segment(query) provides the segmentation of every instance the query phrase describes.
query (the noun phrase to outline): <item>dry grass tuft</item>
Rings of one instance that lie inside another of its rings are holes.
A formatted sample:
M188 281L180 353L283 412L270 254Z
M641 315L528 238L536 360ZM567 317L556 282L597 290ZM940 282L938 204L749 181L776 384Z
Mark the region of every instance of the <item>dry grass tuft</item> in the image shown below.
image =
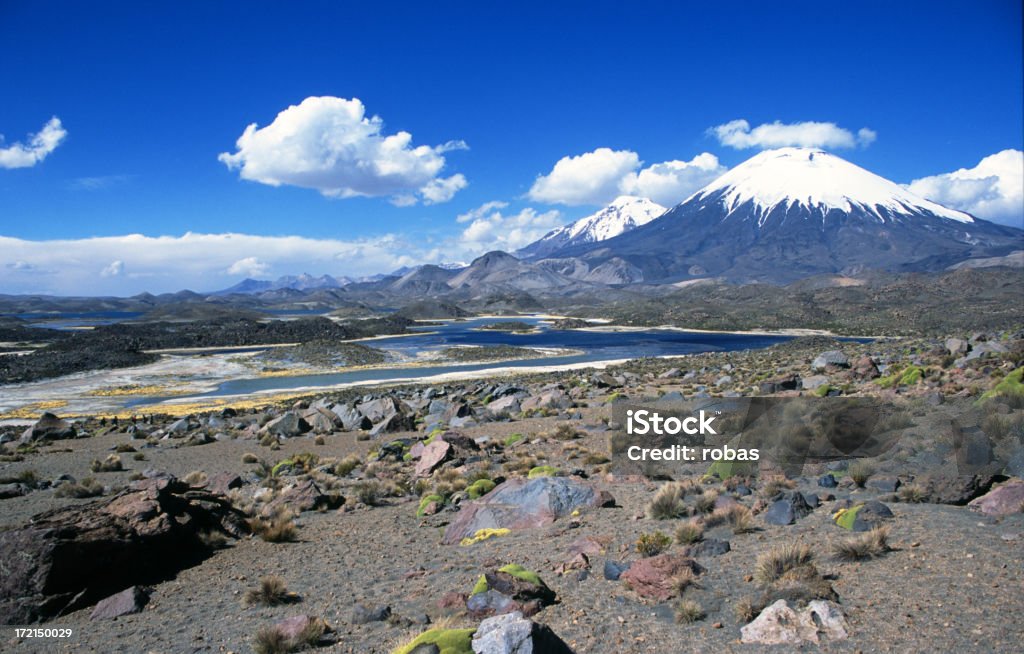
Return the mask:
M704 529L703 525L700 521L691 519L683 522L676 528L675 536L678 543L686 545L698 542L703 538L703 533Z
M654 556L663 552L671 545L672 539L667 535L659 531L651 533L644 533L639 536L635 546L637 551L641 556L646 557Z
M699 603L692 600L681 600L676 604L675 611L675 619L678 624L691 624L703 619L706 615L702 607Z
M95 497L102 495L104 491L104 486L91 477L87 477L77 483L70 482L66 482L57 487L53 496L60 498L78 498L76 499Z
M680 485L674 482L669 482L660 488L646 508L646 514L648 518L656 520L666 520L684 517L688 514L688 510L683 499L683 493Z
M260 578L258 587L247 590L242 597L242 604L246 606L276 606L284 604L297 602L301 598L296 594L287 590L286 582L280 577L272 575Z
M847 470L849 478L859 487L864 487L865 483L871 476L874 472L874 467L869 463L861 459L850 464Z
M121 471L124 469L120 457L115 454L112 454L102 461L98 460L93 460L90 465L90 470L95 473L104 472L110 472Z
M890 551L888 541L889 527L878 527L871 530L843 540L833 544L832 551L835 558L845 561L863 560L880 557Z
M810 564L813 560L813 554L810 547L805 544L796 543L777 546L758 556L755 564L754 577L755 582L762 587L766 587L779 579L788 572L797 568Z

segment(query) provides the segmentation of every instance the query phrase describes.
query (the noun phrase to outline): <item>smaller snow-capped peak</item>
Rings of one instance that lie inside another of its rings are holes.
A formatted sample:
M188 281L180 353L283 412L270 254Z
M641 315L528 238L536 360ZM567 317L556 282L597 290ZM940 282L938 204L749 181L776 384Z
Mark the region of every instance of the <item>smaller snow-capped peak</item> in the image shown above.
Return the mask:
M912 215L926 213L964 223L975 222L969 214L947 208L918 196L901 186L834 155L818 149L788 147L761 152L723 175L693 195L688 201L718 195L726 209L731 212L742 205L753 203L763 218L776 207L783 206L787 208L796 205L825 212L834 209L849 213L858 208L885 220L882 210L890 214Z
M589 216L580 219L558 230L553 234L564 233L568 240L576 242L593 242L607 240L624 232L647 223L665 213L666 208L646 198L634 196L624 195L616 198L608 206Z

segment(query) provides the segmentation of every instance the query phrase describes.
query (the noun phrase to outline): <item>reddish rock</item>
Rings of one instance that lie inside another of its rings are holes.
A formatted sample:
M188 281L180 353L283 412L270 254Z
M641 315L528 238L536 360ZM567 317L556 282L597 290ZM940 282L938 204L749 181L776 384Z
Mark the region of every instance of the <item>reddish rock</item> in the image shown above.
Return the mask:
M173 478L157 477L134 482L132 488L112 497L49 511L35 516L26 524L0 532L0 624L28 624L84 607L126 587L155 582L196 563L210 551L199 537L202 532L217 531L238 537L248 533L244 515L220 495L192 487Z
M677 594L672 579L685 568L689 568L695 573L702 572L700 567L692 558L670 553L666 553L657 556L641 559L633 563L628 570L622 573L620 578L635 592L640 596L658 601L667 601Z
M1024 511L1024 480L1012 479L994 488L986 494L973 500L967 504L969 508L987 515L998 516L1004 516Z
M204 486L211 491L225 496L231 489L242 487L243 482L240 476L236 474L228 472L222 472L210 478Z
M452 446L447 442L439 439L425 446L415 468L415 474L422 477L429 476L432 472L449 458L451 454Z

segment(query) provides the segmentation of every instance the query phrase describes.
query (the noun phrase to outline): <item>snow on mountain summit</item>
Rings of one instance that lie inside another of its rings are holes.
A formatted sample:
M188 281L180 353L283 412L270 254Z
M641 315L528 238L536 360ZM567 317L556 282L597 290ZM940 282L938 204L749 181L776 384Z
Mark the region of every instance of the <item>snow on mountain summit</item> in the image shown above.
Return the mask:
M617 197L607 206L599 211L560 228L554 230L535 242L519 251L520 256L542 256L554 250L572 245L603 241L619 235L634 228L648 223L665 212L666 208L646 198L627 195Z
M761 152L723 175L693 195L687 201L718 197L729 213L748 204L754 204L762 221L772 210L781 205L787 208L795 205L824 212L834 209L849 213L857 209L873 214L884 222L887 215L910 215L929 213L939 217L966 223L975 222L969 214L947 208L918 196L900 185L872 173L841 158L818 149L789 147Z

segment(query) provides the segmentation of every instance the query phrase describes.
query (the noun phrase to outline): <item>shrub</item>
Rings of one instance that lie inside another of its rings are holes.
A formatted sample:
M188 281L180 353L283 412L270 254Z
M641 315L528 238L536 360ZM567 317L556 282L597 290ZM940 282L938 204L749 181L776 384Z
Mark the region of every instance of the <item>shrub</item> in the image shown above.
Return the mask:
M703 537L703 526L698 520L688 520L681 523L677 528L675 534L677 542L681 544L691 544L700 541Z
M115 454L112 454L102 461L94 459L90 465L90 470L95 473L102 472L111 472L124 470L120 457Z
M347 456L341 461L334 466L334 474L338 476L347 476L362 463L359 457L353 454Z
M681 600L676 604L675 611L675 618L677 623L684 624L690 624L698 621L704 618L706 614L700 604L691 600Z
M91 477L88 477L77 483L69 482L61 484L55 491L54 496L60 498L87 498L99 496L103 494L104 486Z
M887 538L889 531L887 527L879 527L849 538L844 539L834 544L832 548L835 558L846 561L863 560L879 557L890 551Z
M357 500L367 506L376 506L380 500L380 484L374 481L357 483L354 488Z
M924 488L918 484L906 484L908 485L901 486L898 491L898 497L902 502L911 503L920 503L925 502L927 498L927 494Z
M767 586L776 581L790 570L810 564L813 559L813 554L809 546L802 544L786 544L774 547L758 556L755 565L754 578L755 582L762 586Z
M265 606L274 606L299 601L298 595L287 590L286 582L280 577L271 575L259 578L259 587L247 590L244 594L242 600L243 605L250 606L258 605Z
M687 516L688 510L683 499L683 493L681 487L676 482L669 482L661 487L646 508L646 514L648 518L656 520L664 520L675 519Z
M850 464L847 471L850 479L859 487L864 487L865 482L870 478L874 471L873 465L861 459Z
M659 531L651 533L644 533L639 536L635 546L638 553L644 557L650 557L659 554L667 549L671 544L671 538L667 535Z

